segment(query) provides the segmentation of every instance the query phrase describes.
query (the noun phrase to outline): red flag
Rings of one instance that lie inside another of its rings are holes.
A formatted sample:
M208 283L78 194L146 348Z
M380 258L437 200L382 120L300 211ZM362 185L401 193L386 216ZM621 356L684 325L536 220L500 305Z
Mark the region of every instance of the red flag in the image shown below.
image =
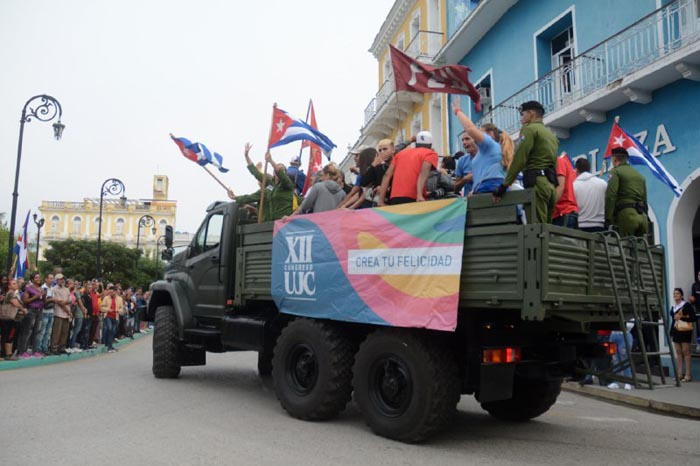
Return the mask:
M310 187L315 176L322 168L322 151L317 145L305 139L302 143L302 149L305 147L310 147L310 153L309 162L306 179L302 191L302 195L305 195ZM312 101L310 101L310 126L315 129L318 129L315 114L315 112Z
M390 44L391 61L393 66L396 86L397 91L406 91L422 93L435 93L464 94L469 96L475 104L476 111L480 113L481 109L480 93L468 79L469 68L461 65L448 65L440 67L434 67L415 60Z

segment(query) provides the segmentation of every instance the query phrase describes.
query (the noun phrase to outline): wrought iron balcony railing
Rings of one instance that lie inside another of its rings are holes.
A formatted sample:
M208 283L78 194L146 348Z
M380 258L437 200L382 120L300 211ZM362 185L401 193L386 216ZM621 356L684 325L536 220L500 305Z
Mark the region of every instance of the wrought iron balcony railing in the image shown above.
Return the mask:
M673 53L697 41L700 37L700 21L695 0L676 0L646 16L637 22L574 58L571 62L555 69L502 102L482 117L479 124L490 122L512 134L520 129L518 106L525 101L534 100L541 102L548 115L570 105L591 94L608 86L612 87L623 78L655 63Z

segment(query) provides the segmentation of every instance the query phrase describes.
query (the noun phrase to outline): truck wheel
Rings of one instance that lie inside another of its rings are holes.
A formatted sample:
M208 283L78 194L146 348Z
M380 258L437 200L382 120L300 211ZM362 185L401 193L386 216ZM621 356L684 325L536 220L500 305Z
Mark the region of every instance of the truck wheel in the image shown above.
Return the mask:
M362 412L369 427L378 435L405 442L418 442L426 439L444 426L455 412L460 396L460 386L457 364L449 351L431 344L429 340L404 331L378 331L368 336L359 348L354 369L354 397Z
M513 390L513 398L507 400L503 400L481 403L482 408L495 418L510 421L524 422L544 414L555 402L561 390L561 381L554 382L544 381L527 381L516 378Z
M339 330L328 324L308 319L297 319L284 328L275 346L272 364L272 372L276 394L283 408L293 417L304 420L320 420L332 418L343 410L351 397L352 365L355 350L351 340L343 336Z
M152 372L156 378L175 378L179 375L181 368L180 356L179 352L178 325L173 306L161 306L157 308L155 318L155 326L153 340L153 361Z

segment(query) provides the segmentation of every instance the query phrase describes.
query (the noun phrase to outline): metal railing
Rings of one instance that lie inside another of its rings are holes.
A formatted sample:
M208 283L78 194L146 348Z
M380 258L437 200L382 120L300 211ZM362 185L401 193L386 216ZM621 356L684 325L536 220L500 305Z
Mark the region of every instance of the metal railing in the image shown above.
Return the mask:
M81 202L75 202L53 201L42 201L42 208L53 209L83 209L85 205Z
M442 45L442 38L444 34L440 32L424 30L418 30L404 50L409 56L424 62L431 62ZM395 91L395 85L393 72L390 72L374 98L369 102L364 111L364 126L367 125Z
M637 22L574 58L571 62L557 68L505 100L482 117L479 124L491 122L510 133L518 131L521 127L518 106L526 101L537 100L543 105L547 114L557 111L594 92L600 90L698 40L700 33L700 21L695 0L677 0L642 18Z
M442 45L443 32L424 30L419 30L413 37L406 48L406 53L413 58L423 61L432 61L438 51Z

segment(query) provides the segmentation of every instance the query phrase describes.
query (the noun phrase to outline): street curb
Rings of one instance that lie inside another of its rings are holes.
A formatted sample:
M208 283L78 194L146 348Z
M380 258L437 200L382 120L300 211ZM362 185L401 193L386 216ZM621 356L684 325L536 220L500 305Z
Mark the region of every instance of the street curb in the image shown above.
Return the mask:
M54 364L69 362L98 355L107 353L107 349L103 344L97 348L90 350L85 350L81 353L76 353L60 355L46 356L42 358L34 358L20 359L16 361L7 361L9 360L0 361L0 371L10 370ZM147 336L152 335L153 331L146 333L134 334L134 339L126 338L119 341L114 344L115 348L120 348Z
M562 384L562 390L600 399L607 401L611 401L664 414L689 418L700 420L700 409L696 408L672 403L648 399L638 396L632 395L629 391L617 390L610 390L603 388L597 388L586 386L582 386L576 382L566 382Z

